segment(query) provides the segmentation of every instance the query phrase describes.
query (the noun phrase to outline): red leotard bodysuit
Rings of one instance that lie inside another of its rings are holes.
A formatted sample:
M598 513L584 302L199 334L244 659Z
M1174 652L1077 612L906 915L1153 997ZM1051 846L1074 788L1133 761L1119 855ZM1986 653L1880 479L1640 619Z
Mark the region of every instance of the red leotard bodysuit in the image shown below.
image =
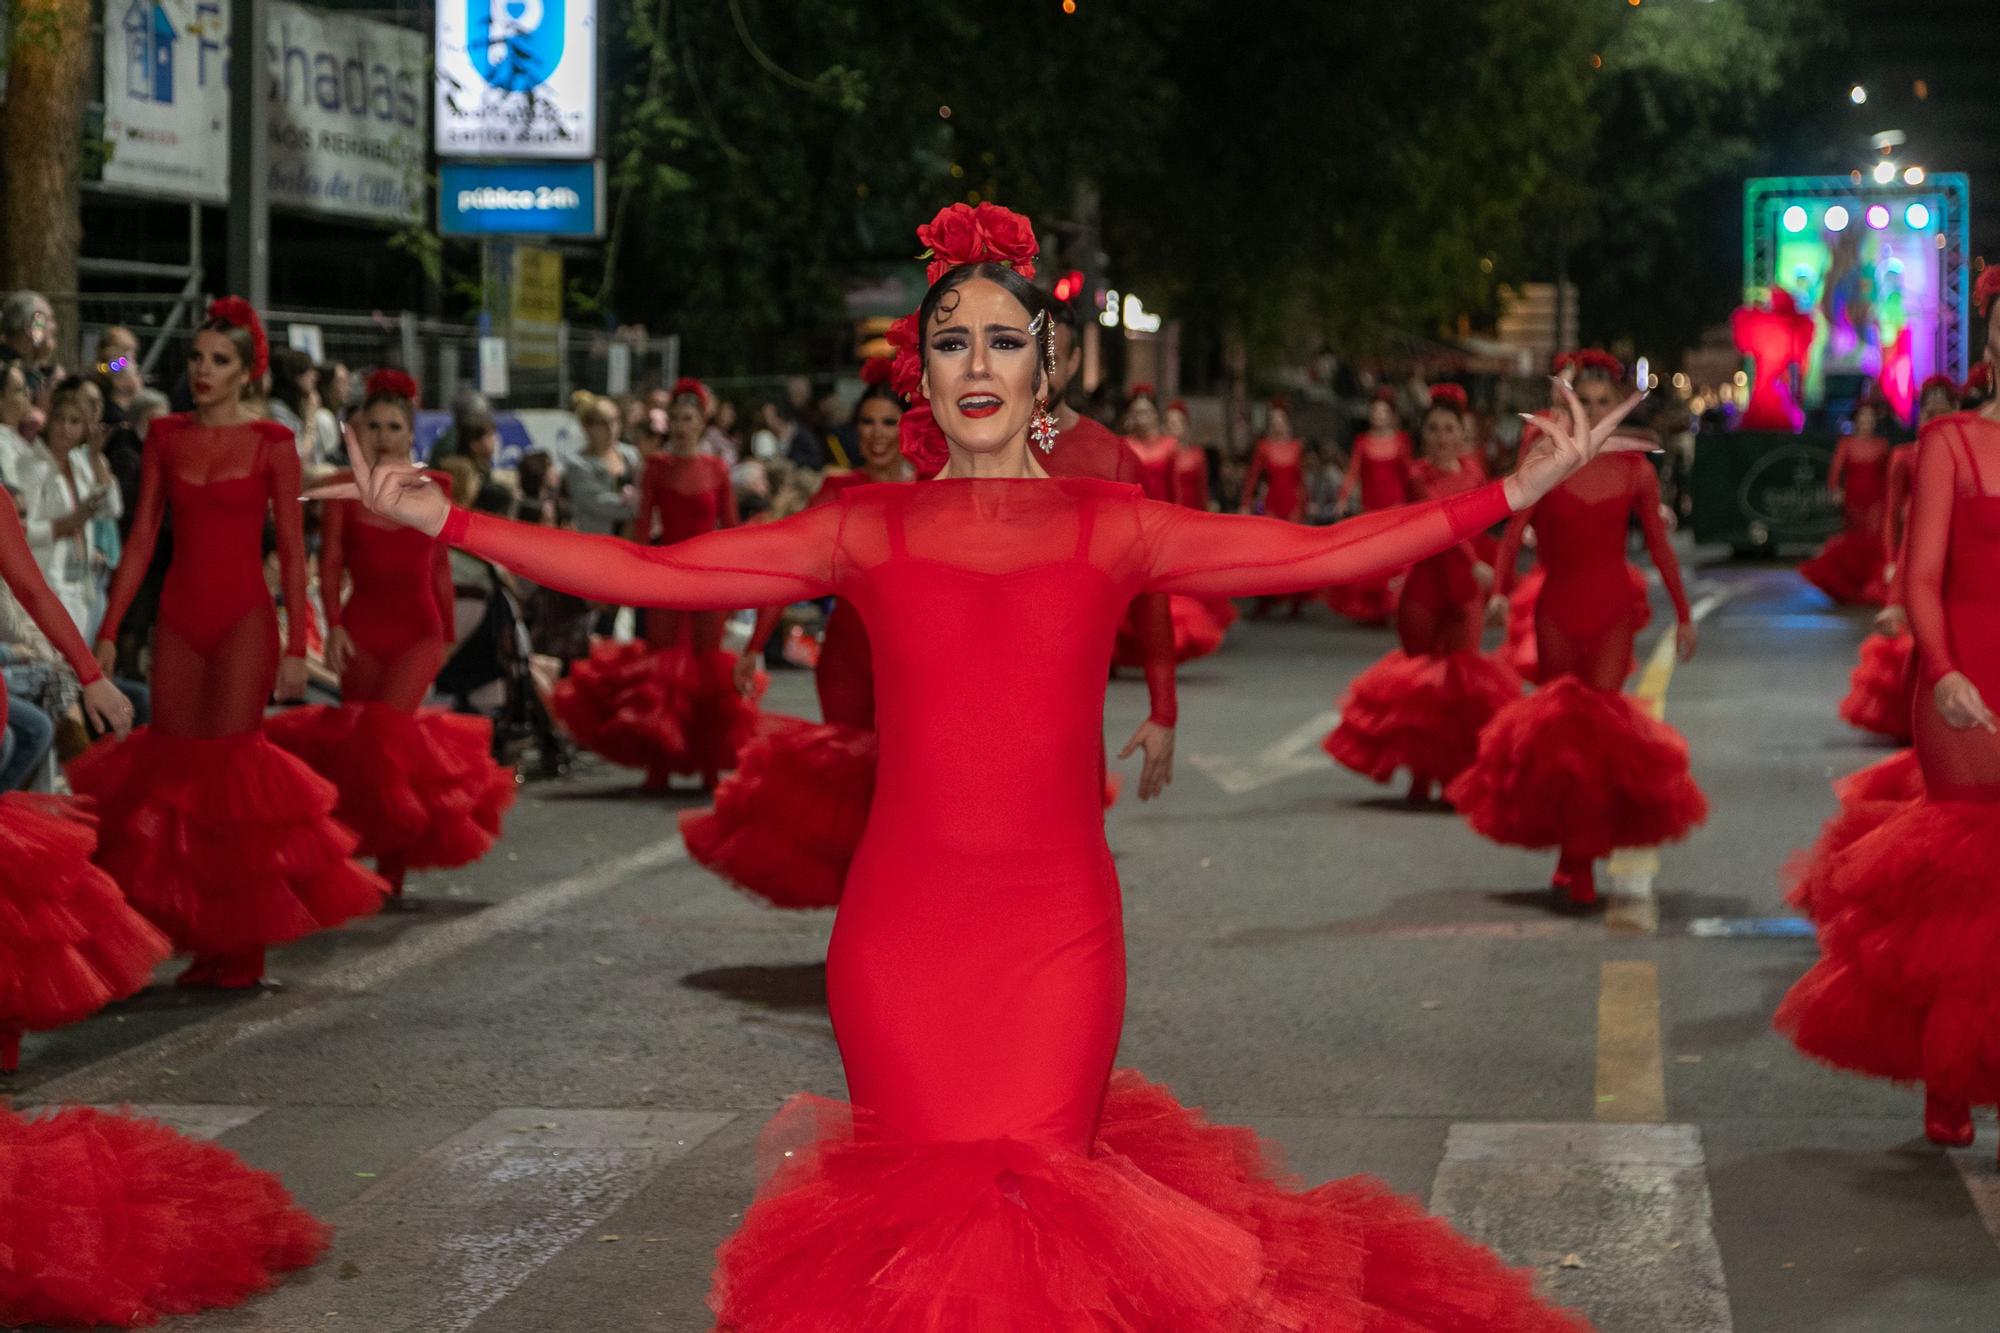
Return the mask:
M1409 655L1441 655L1478 649L1485 598L1474 571L1480 562L1469 541L1418 563L1408 573L1398 606L1396 625L1401 649ZM1416 500L1436 500L1476 488L1485 479L1469 458L1452 470L1443 470L1421 460L1410 469L1410 491Z
M1356 438L1351 454L1349 468L1338 496L1341 508L1358 485L1363 511L1372 511L1406 503L1410 497L1408 477L1413 461L1411 441L1405 432L1398 430L1387 435L1365 432Z
M1921 668L1913 730L1914 743L1930 795L1937 800L2000 802L2000 739L1978 727L1959 730L1946 724L1937 710L1932 687L1947 673L1958 670L1970 679L1989 708L2000 709L2000 423L1983 414L1961 413L1939 419L1925 429L1918 459L1909 540L1908 610Z
M1883 529L1890 453L1889 445L1879 437L1855 438L1849 437L1838 443L1829 476L1829 486L1842 491L1845 522L1848 529L1864 534L1879 534Z
M275 520L287 621L286 654L304 656L309 626L298 459L292 433L275 421L255 420L228 427L205 427L191 414L173 414L154 421L144 453L139 511L112 586L98 641L111 642L149 564L166 508L173 509L175 538L154 634L152 673L152 728L162 733L192 737L224 737L257 730L277 673L280 653L277 618L263 572L262 537L267 516Z
M1657 476L1644 456L1612 453L1592 461L1534 507L1511 521L1496 559L1495 593L1506 595L1525 529L1532 523L1539 539L1538 558L1547 578L1535 610L1540 680L1546 683L1569 674L1601 689L1619 691L1629 670L1633 639L1648 617L1643 592L1636 593L1625 554L1628 525L1636 518L1681 624L1691 619L1678 565L1661 516Z
M1143 441L1133 437L1126 437L1125 442L1139 466L1139 482L1147 498L1170 502L1174 500L1175 459L1179 443L1170 436L1156 436L1152 441Z
M1198 446L1182 443L1175 456L1173 476L1174 496L1176 502L1191 508L1206 511L1209 507L1208 458L1205 450Z
M860 1125L845 1133L827 1115L818 1147L799 1147L724 1249L713 1299L722 1326L825 1329L1096 1327L1108 1298L1134 1327L1275 1326L1253 1317L1277 1296L1259 1275L1286 1262L1188 1201L1133 1156L1094 1154L1124 1007L1125 970L1120 890L1104 836L1098 768L1105 677L1115 627L1140 589L1205 597L1278 594L1396 570L1467 538L1507 513L1500 486L1322 529L1146 502L1134 488L1084 481L960 480L859 488L791 517L654 548L453 511L443 538L544 584L600 601L716 609L842 595L866 620L879 681L879 771L869 822L846 885L828 955L828 1001ZM1296 1243L1344 1271L1316 1303L1434 1298L1443 1273L1362 1276L1363 1253L1396 1243L1373 1226L1386 1204L1289 1195ZM1525 1287L1491 1301L1466 1300L1460 1330L1563 1327L1524 1317ZM1025 697L1037 706L999 718L997 705ZM1436 1232L1456 1263L1477 1256ZM1181 1256L1207 1274L1192 1294ZM1076 1273L1111 1286L1080 1296ZM1483 1258L1482 1289L1503 1277Z
M344 628L353 643L353 658L341 675L342 698L346 703L382 702L404 711L415 711L429 690L453 637L454 593L447 547L416 531L376 519L354 501L336 501L325 506L319 563L321 596L329 633ZM449 493L449 480L442 473L425 474ZM353 581L343 600L343 575Z
M1243 511L1249 512L1256 499L1260 481L1267 486L1261 510L1265 516L1291 522L1303 521L1306 495L1303 463L1304 445L1296 439L1284 440L1260 439L1254 447L1243 485Z
M641 543L668 545L717 529L734 527L740 522L727 463L707 453L685 456L663 451L649 457L643 470L633 532ZM655 648L684 644L703 654L715 652L721 643L723 616L718 611L690 615L666 610L645 617L646 640Z

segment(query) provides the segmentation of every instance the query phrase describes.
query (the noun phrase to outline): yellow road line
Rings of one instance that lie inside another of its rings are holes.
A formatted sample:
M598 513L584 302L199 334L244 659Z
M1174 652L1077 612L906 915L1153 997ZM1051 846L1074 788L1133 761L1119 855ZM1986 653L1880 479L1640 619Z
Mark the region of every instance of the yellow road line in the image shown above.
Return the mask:
M1597 1120L1627 1123L1659 1123L1666 1118L1657 967L1652 961L1610 961L1602 964L1598 1011L1595 1092L1595 1113Z

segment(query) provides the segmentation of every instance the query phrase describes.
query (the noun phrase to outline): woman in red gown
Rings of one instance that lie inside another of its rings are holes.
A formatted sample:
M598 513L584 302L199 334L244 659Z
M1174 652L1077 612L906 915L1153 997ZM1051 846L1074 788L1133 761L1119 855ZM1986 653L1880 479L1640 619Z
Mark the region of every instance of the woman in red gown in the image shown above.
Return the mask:
M742 889L776 907L804 909L835 906L861 836L875 783L875 683L867 632L853 606L836 599L826 623L814 672L821 724L793 722L770 728L740 748L736 772L719 783L713 806L681 814L679 824L690 858ZM836 503L842 493L855 487L912 482L915 474L901 454L899 428L904 402L874 367L887 365L886 359L863 368L869 384L855 407L854 423L861 468L826 474L811 503L815 507ZM734 673L737 687L747 697L754 692L757 667L783 606L764 608Z
M299 458L290 430L249 414L243 400L264 374L266 355L262 326L246 301L217 301L195 337L187 371L196 411L156 418L147 438L137 516L114 580L95 649L108 670L120 623L146 573L165 514L172 509L174 543L151 643L152 721L120 742L93 747L69 766L76 792L94 799L100 819L99 863L117 880L134 906L193 958L178 984L233 989L261 984L266 948L377 910L388 886L351 860L357 838L334 818L337 789L269 740L262 726L267 699L303 696L308 622ZM265 583L262 538L267 516L275 521L288 629L282 657L275 608Z
M1148 498L1169 502L1175 501L1176 460L1179 449L1179 441L1161 431L1161 415L1156 391L1152 384L1132 385L1128 395L1124 421L1125 441L1140 465L1139 483Z
M1874 403L1863 400L1855 409L1849 434L1837 445L1828 476L1828 488L1842 501L1844 528L1827 541L1819 553L1800 566L1801 575L1839 604L1882 603L1886 600L1884 534L1890 445L1876 433L1880 411Z
M1367 428L1353 440L1347 469L1336 497L1336 511L1345 512L1358 489L1361 512L1373 512L1407 503L1411 497L1412 446L1408 434L1401 428L1392 391L1384 388L1370 404ZM1330 590L1326 600L1335 611L1358 624L1377 625L1389 622L1395 603L1391 577Z
M580 745L620 765L644 769L648 789L663 790L676 772L697 774L705 790L713 790L722 772L735 766L738 751L757 731L757 708L734 689L734 659L720 649L725 618L721 611L673 611L654 609L646 612L644 643L598 645L553 692L552 709ZM709 391L698 381L683 378L672 390L667 447L645 460L633 533L643 545L669 545L740 522L727 463L700 450L709 417Z
M1960 1147L1973 1141L1971 1106L2000 1104L2000 975L1994 967L2000 924L1994 869L2000 866L2000 569L2000 411L1992 406L1935 420L1921 434L1908 539L1908 607L1921 678L1912 730L1926 790L1835 856L1812 897L1823 958L1787 994L1775 1022L1806 1053L1841 1068L1925 1086L1925 1131L1933 1142ZM2000 320L1989 317L1985 358L2000 365ZM1982 294L1989 303L2000 290L1997 277Z
M118 886L91 859L97 845L93 819L73 801L11 792L0 794L0 949L0 1076L18 1069L22 1033L63 1027L145 987L155 965L171 954L170 942L130 908ZM133 706L103 673L59 599L43 579L11 495L0 488L0 579L82 682L84 707L95 725L123 739L132 723ZM0 682L0 729L5 727L7 701L4 682Z
M1493 610L1504 615L1509 580L1526 528L1533 525L1546 582L1535 608L1540 688L1497 713L1481 736L1476 762L1449 787L1447 796L1473 828L1499 843L1560 850L1552 886L1562 908L1589 909L1597 904L1593 862L1620 847L1642 847L1679 839L1705 819L1708 805L1690 773L1686 743L1673 728L1647 715L1621 688L1632 667L1634 638L1650 617L1645 592L1625 559L1628 528L1636 520L1676 610L1678 647L1683 659L1693 654L1697 638L1674 553L1661 516L1657 477L1648 458L1631 451L1599 459L1510 523L1497 556ZM1597 420L1619 403L1623 368L1607 358L1577 368L1574 393Z
M1474 762L1481 730L1502 707L1521 697L1522 679L1501 659L1480 652L1481 627L1493 570L1470 541L1412 566L1397 606L1396 627L1400 646L1355 678L1339 703L1340 721L1322 744L1335 761L1378 782L1388 782L1399 768L1410 772L1409 801L1422 805ZM1421 424L1424 457L1410 469L1411 493L1416 500L1434 500L1473 489L1486 480L1474 456L1460 403L1447 395L1433 401Z
M853 1105L802 1098L780 1114L766 1140L773 1174L721 1255L711 1298L719 1328L741 1333L965 1333L1388 1327L1523 1332L1577 1327L1534 1299L1528 1281L1365 1179L1303 1191L1276 1176L1251 1134L1214 1125L1134 1075L1111 1076L1123 1013L1124 949L1118 886L1098 807L1102 688L1114 627L1137 589L1257 596L1374 575L1441 551L1535 500L1606 444L1615 415L1593 431L1580 412L1507 482L1327 529L1191 511L1103 482L1043 479L1027 437L1045 419L1042 299L1017 268L1033 258L1032 228L1001 209L958 205L921 234L937 254L951 236L979 245L969 258L941 253L921 310L924 410L948 457L937 482L847 490L834 505L656 550L455 511L413 468L362 471L357 488L370 506L541 581L585 596L697 607L760 605L836 593L867 621L878 679L880 768L866 835L850 873L828 951L828 996ZM1035 708L996 716L997 706L1026 697Z
M1193 441L1187 407L1183 401L1176 400L1168 406L1164 420L1165 433L1177 442L1173 471L1173 492L1175 502L1204 511L1212 508L1209 480L1209 460L1207 451Z
M1148 498L1173 503L1184 503L1179 490L1183 455L1187 452L1178 436L1161 432L1161 415L1152 384L1134 385L1128 400L1125 444L1138 464L1137 481ZM1233 610L1224 601L1219 607L1191 597L1168 598L1173 663L1179 664L1209 655L1220 647L1228 617L1233 619ZM1121 668L1143 667L1147 661L1140 607L1122 625L1114 647L1114 665Z
M1254 446L1243 484L1240 514L1260 513L1268 517L1294 523L1304 522L1306 498L1304 444L1293 435L1288 409L1275 401L1268 406L1265 429Z
M1887 589L1887 605L1875 616L1874 632L1863 639L1848 691L1839 708L1840 717L1856 728L1907 745L1914 697L1913 639L1908 630L1905 608L1903 548L1914 473L1915 445L1905 444L1891 448L1888 464L1883 529L1884 576ZM1958 389L1949 376L1933 375L1924 382L1919 393L1920 427L1958 409Z
M491 723L484 718L421 707L453 641L455 601L447 548L399 525L385 524L349 501L324 507L320 557L321 597L328 628L327 664L340 675L342 705L291 710L266 724L270 738L305 761L340 791L336 816L360 835L359 854L372 858L398 901L408 869L460 867L480 859L492 846L516 794L515 775L492 760ZM388 369L369 376L362 409L352 421L363 454L372 462L410 459L418 388L410 376Z

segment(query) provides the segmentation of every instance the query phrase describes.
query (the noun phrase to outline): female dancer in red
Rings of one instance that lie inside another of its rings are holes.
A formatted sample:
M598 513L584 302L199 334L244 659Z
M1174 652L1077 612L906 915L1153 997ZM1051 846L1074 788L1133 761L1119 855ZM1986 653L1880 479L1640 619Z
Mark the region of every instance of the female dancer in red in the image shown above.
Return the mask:
M1787 994L1775 1022L1804 1052L1834 1065L1926 1087L1925 1130L1933 1142L1962 1147L1975 1137L1969 1107L2000 1103L2000 986L1992 963L2000 926L1994 891L1994 867L2000 864L2000 600L2000 409L1990 406L1936 420L1922 433L1908 540L1908 605L1922 675L1912 732L1927 791L1840 853L1813 897L1823 958ZM1988 312L1986 359L2000 365L2000 320ZM1989 304L2000 291L1998 276L1980 293Z
M1856 728L1907 744L1914 697L1913 646L1905 612L1903 548L1914 473L1915 445L1895 445L1889 453L1883 535L1887 604L1875 617L1874 632L1863 639L1848 691L1839 708L1840 717ZM1920 427L1958 409L1958 388L1949 376L1933 375L1924 382L1919 395Z
M733 686L734 660L720 650L725 615L717 611L684 612L653 609L646 614L644 644L601 644L554 690L551 707L579 744L620 765L645 769L648 789L664 789L674 773L694 773L712 791L721 772L734 767L739 748L755 734L757 716L754 704L738 695ZM728 466L720 457L701 452L711 395L701 382L683 378L671 391L668 446L645 461L633 534L643 544L669 545L739 522Z
M1209 460L1207 451L1193 441L1186 404L1176 399L1167 409L1164 421L1166 434L1177 442L1173 471L1174 502L1205 511L1212 508L1209 481Z
M1265 516L1290 522L1303 522L1305 514L1304 444L1292 435L1289 411L1280 403L1274 400L1268 407L1264 432L1255 444L1244 480L1240 513L1260 512ZM1260 508L1258 498L1260 485L1265 487Z
M1124 966L1118 885L1099 816L1096 754L1111 630L1139 587L1203 595L1274 594L1396 569L1453 545L1537 498L1604 447L1616 419L1548 426L1543 447L1507 482L1327 529L1196 512L1100 482L1044 480L1028 438L1046 422L1043 299L1011 264L1033 258L1032 228L1001 209L956 207L951 228L928 227L934 253L949 234L977 246L971 262L946 254L923 304L923 403L948 459L935 483L852 489L835 504L656 551L454 511L414 468L356 469L368 505L548 584L591 597L716 608L840 594L867 620L878 676L880 771L866 835L849 877L828 956L828 995L854 1105L802 1100L783 1113L768 1145L779 1168L722 1252L711 1297L719 1327L747 1333L1028 1329L1088 1333L1364 1326L1525 1332L1575 1327L1487 1255L1363 1179L1302 1192L1277 1181L1252 1135L1215 1126L1133 1075L1110 1076L1123 1012ZM996 705L1026 696L1037 706L996 723Z
M1669 725L1650 717L1620 690L1633 662L1633 638L1650 616L1643 591L1625 557L1628 528L1636 518L1677 612L1677 642L1683 659L1693 654L1697 636L1660 509L1657 477L1648 459L1628 452L1596 462L1567 481L1532 511L1514 516L1496 558L1495 613L1501 613L1525 528L1534 525L1547 581L1535 607L1540 689L1499 711L1480 737L1477 761L1448 788L1447 796L1475 830L1500 843L1561 850L1552 884L1563 907L1587 908L1597 904L1593 862L1620 847L1650 846L1682 837L1706 818L1707 802L1689 772L1686 742ZM1605 357L1578 367L1574 392L1595 421L1618 404L1623 368Z
M328 627L327 663L341 678L341 706L291 710L266 726L273 741L300 757L339 789L338 818L360 835L359 854L373 857L394 898L400 901L406 870L470 864L488 852L515 797L515 774L492 761L491 723L479 717L420 707L454 639L454 594L446 548L396 524L385 524L350 502L335 502L324 508L320 558L321 597ZM368 377L362 411L349 423L370 462L409 460L418 390L412 377L385 369Z
M308 621L299 460L291 431L248 414L242 401L264 374L267 350L260 321L245 301L218 300L195 337L188 370L196 411L155 419L147 439L138 510L97 639L97 659L109 669L121 620L145 574L166 512L173 510L174 542L152 642L152 722L123 741L90 749L69 767L73 788L95 800L101 821L99 862L117 880L134 906L194 958L179 984L244 989L262 981L266 948L377 910L388 887L350 859L357 839L333 818L337 790L267 738L261 723L267 699L302 697ZM275 611L263 575L262 535L267 515L276 521L288 636L282 659Z
M1180 441L1161 432L1161 419L1156 390L1151 384L1136 384L1128 394L1125 420L1126 442L1140 465L1139 483L1148 498L1171 502L1175 497L1175 463Z
M1850 433L1837 445L1828 476L1828 487L1843 503L1844 528L1827 541L1819 553L1800 566L1800 574L1839 604L1870 603L1880 605L1885 601L1883 536L1890 445L1877 434L1878 407L1865 400L1855 407Z
M0 794L0 919L8 923L0 935L0 1076L16 1071L23 1031L53 1029L79 1020L145 987L155 965L171 953L170 942L130 908L116 884L90 860L97 844L92 820L70 801L14 793ZM123 738L132 725L133 707L103 673L37 565L13 499L0 488L0 579L82 682L84 708L96 725ZM7 702L4 682L0 682L0 727L5 725Z
M822 723L777 726L742 745L735 773L720 782L713 806L681 814L679 824L690 857L719 876L780 908L834 907L865 825L874 786L876 761L874 674L866 630L852 605L836 599L826 624L814 673ZM904 399L886 382L887 358L863 367L868 385L853 413L860 469L825 475L811 503L816 507L836 503L843 492L859 486L912 482L915 474L901 454L899 428ZM741 694L753 696L758 664L783 607L761 610L749 643L736 663L735 682Z
M1407 503L1411 497L1410 470L1413 461L1409 436L1401 428L1391 390L1384 388L1370 405L1368 427L1353 440L1348 467L1336 497L1336 510L1344 512L1358 488L1362 512L1373 512ZM1388 622L1395 602L1390 577L1376 581L1329 590L1326 601L1336 612L1359 624L1374 625Z
M1481 730L1501 708L1521 697L1522 681L1509 665L1478 650L1487 594L1493 571L1470 541L1417 564L1407 574L1395 621L1400 645L1354 680L1339 704L1340 722L1322 744L1335 761L1376 781L1387 782L1400 767L1411 773L1410 802L1423 805L1473 763ZM1485 480L1466 433L1462 392L1435 396L1422 424L1424 458L1410 469L1411 491L1416 500L1434 500L1473 489Z

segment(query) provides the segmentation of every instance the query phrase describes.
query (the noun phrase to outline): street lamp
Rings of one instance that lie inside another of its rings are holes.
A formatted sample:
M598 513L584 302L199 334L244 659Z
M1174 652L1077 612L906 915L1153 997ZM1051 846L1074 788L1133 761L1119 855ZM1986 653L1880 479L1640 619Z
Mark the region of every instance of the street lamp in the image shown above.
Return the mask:
M1851 87L1849 94L1850 101L1856 105L1863 105L1868 101L1868 95L1866 89L1861 84L1856 84Z

